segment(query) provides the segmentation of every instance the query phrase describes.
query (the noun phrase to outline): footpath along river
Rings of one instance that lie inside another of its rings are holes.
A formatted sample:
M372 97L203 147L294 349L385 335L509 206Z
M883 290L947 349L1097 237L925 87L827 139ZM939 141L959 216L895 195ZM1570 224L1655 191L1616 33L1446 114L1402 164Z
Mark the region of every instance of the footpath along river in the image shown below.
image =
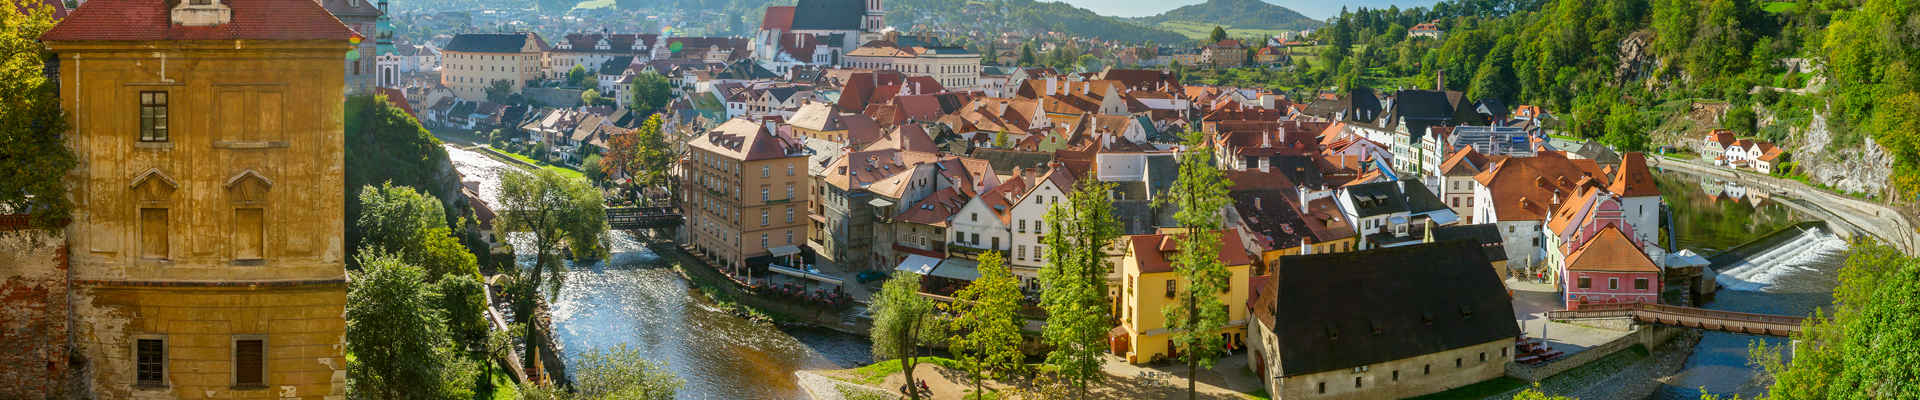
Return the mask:
M565 283L551 309L561 353L571 359L586 350L623 344L639 350L649 359L666 362L687 384L677 396L681 399L808 399L806 393L797 386L793 373L800 370L849 368L871 362L870 344L864 338L824 329L781 329L753 322L720 311L689 289L687 281L671 269L672 261L653 253L641 242L625 232L611 232L612 256L603 261L570 263ZM448 146L453 164L471 181L481 181L481 196L491 202L496 196L498 183L490 169L511 166L483 154Z

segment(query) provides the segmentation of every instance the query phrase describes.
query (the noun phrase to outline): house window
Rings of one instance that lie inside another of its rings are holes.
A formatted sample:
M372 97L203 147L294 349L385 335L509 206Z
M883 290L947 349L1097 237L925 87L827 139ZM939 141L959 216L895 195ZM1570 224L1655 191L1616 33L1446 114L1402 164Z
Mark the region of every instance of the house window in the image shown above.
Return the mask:
M168 99L169 93L164 91L148 91L140 93L140 102L141 134L140 141L151 142L163 142L168 141Z
M1618 278L1609 278L1608 281L1609 284L1608 287L1609 290L1618 290L1619 288L1618 282L1619 282Z
M167 259L169 255L169 227L168 208L141 208L140 213L141 235L141 252L142 258L151 259Z
M1456 358L1456 368L1463 367L1463 358Z
M788 163L786 167L787 167L786 176L790 176L794 175L794 164L790 162L791 163Z
M769 246L769 234L762 233L760 240L761 247L764 248Z
M1318 385L1318 393L1321 394L1325 394L1326 392L1326 383L1321 381Z
M1176 297L1177 285L1177 280L1166 280L1164 290L1164 296L1168 298L1172 298Z
M789 245L793 244L794 235L792 230L786 230L786 241L785 243Z
M786 198L790 200L794 198L794 188L793 184L788 184L786 188L786 194L787 194Z
M765 202L769 200L770 188L763 187L761 195L761 202Z
M1027 220L1022 219L1018 221L1018 232L1025 233L1026 231Z
M1423 366L1423 375L1430 375L1431 369L1431 364L1428 364Z
M769 217L769 210L762 210L761 217L761 226L765 226L769 225L770 218Z
M1577 280L1577 287L1581 289L1587 289L1591 287L1591 278L1587 277L1579 277Z
M1357 388L1361 388L1362 386L1363 378L1361 377L1355 377L1354 380L1354 387Z
M264 335L236 335L233 346L234 362L233 385L237 387L262 387L266 385L265 345L266 341Z
M770 166L767 166L763 165L762 172L762 176L763 178L768 177L770 177Z
M971 213L970 217L970 221L973 222L977 222L978 220L978 214L976 213Z
M1483 353L1479 353L1479 356L1480 362L1485 362L1487 357L1486 358L1486 353L1482 352Z
M136 364L136 386L166 386L166 358L165 339L158 336L150 338L136 338L134 351Z
M1000 244L1000 237L992 237L991 240L992 245L991 249L998 249ZM1036 260L1039 258L1036 254Z
M1391 380L1396 382L1400 380L1399 379L1400 371L1396 370L1395 370L1391 372Z
M1644 290L1648 289L1649 285L1649 280L1645 278L1635 278L1634 289L1639 290Z
M794 222L794 208L790 207L785 209L786 213L786 222L790 223Z
M971 243L977 246L978 245L980 244L980 239L979 234L975 233L971 235ZM997 237L996 239L996 245L997 243Z
M1035 198L1035 204L1045 204L1044 202L1044 198L1043 198L1039 196L1034 196Z

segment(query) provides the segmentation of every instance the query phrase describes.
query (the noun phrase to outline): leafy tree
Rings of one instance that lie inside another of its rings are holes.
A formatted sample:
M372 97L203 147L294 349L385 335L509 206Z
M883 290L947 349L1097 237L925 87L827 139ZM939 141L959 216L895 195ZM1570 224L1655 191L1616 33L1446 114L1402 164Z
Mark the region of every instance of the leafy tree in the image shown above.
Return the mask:
M1215 25L1209 34L1208 38L1210 43L1218 43L1226 39L1228 36L1225 30L1220 26Z
M584 87L588 86L586 82L590 79L594 78L592 72L587 70L583 64L576 64L569 71L566 76L566 83L571 87Z
M1631 105L1615 103L1611 112L1605 118L1606 134L1599 141L1623 152L1632 151L1646 151L1649 139L1644 133L1640 115Z
M1031 42L1023 43L1018 60L1018 65L1022 67L1037 67L1038 61L1033 49Z
M504 79L497 79L491 81L490 85L484 89L486 95L489 102L500 104L506 104L511 103L514 96L512 85L512 80Z
M489 329L485 314L487 308L485 286L475 275L448 275L439 279L435 289L440 298L439 308L446 312L447 326L453 338L463 343L485 344Z
M1058 373L1084 397L1089 385L1104 380L1103 364L1107 333L1112 328L1110 302L1107 296L1107 277L1113 269L1104 250L1120 237L1121 229L1113 218L1112 204L1105 198L1111 184L1094 181L1081 182L1068 197L1068 204L1052 206L1042 219L1049 229L1041 239L1049 261L1038 274L1044 291L1039 305L1048 311L1048 322L1041 337L1056 349L1047 355L1047 362L1058 367Z
M1205 145L1205 133L1195 130L1186 135L1185 142L1191 150L1180 156L1178 177L1169 191L1170 197L1164 202L1178 207L1175 218L1186 231L1180 241L1173 262L1176 273L1188 285L1177 292L1176 300L1161 309L1174 343L1186 348L1180 353L1192 373L1201 368L1211 368L1223 345L1222 340L1215 332L1226 326L1228 314L1218 295L1228 287L1232 275L1219 258L1221 237L1217 231L1223 226L1221 210L1228 204L1227 187L1231 184L1219 169L1211 166L1212 152ZM1196 398L1197 394L1194 381L1189 380L1188 398Z
M348 96L345 103L345 142L357 144L345 146L345 202L346 219L357 223L348 226L346 237L348 251L356 253L365 246L363 235L357 222L361 220L363 211L361 192L364 188L388 185L411 188L430 198L441 199L449 198L451 190L459 184L452 175L443 174L449 164L449 156L442 142L421 126L415 118L388 102L383 95ZM442 202L442 215L453 214L449 206ZM350 252L349 259L356 262L359 258ZM447 225L443 216L440 225Z
M566 266L560 259L559 252L563 246L570 248L576 255L598 254L598 237L607 230L600 192L583 182L566 178L545 169L538 169L530 172L512 168L502 168L495 171L501 182L496 227L500 234L522 233L530 235L529 253L534 256L535 262L524 268L523 274L528 284L523 298L530 299L537 296L544 285L549 296L557 296L564 281ZM534 325L528 324L528 364L538 356L533 331ZM532 315L532 301L518 305L517 315Z
M913 371L920 361L918 347L931 341L938 340L943 330L934 314L936 308L931 300L918 294L921 275L908 272L895 274L887 280L880 292L873 295L870 312L875 317L870 333L873 355L876 362L898 359L910 387L916 381L913 377ZM919 399L918 390L909 390L912 398Z
M369 185L360 190L358 202L362 211L354 226L363 234L361 250L387 253L399 258L401 262L425 269L428 282L435 282L445 275L476 277L479 273L476 258L453 234L441 203L437 200L412 188L384 183L378 187Z
M1497 98L1508 104L1515 104L1519 95L1518 79L1513 70L1513 52L1519 41L1514 37L1508 36L1500 39L1482 62L1471 83L1472 87L1468 95L1474 99Z
M589 89L581 93L581 101L584 106L612 106L616 103L613 99L603 97L596 89Z
M1019 289L1019 282L1013 275L998 251L987 251L979 259L980 278L954 294L955 301L948 304L950 311L957 314L951 325L954 335L948 339L949 346L959 355L973 382L974 396L984 396L981 380L986 373L1022 367L1024 357L1019 348L1022 341L1020 330L1023 320L1016 312L1023 297Z
M604 158L598 154L594 154L584 158L582 163L583 169L588 180L600 184L604 184L608 177L605 169L598 167L605 164Z
M472 366L464 364L450 343L451 338L441 311L435 308L437 295L433 286L426 283L425 271L386 254L371 252L362 255L361 268L349 289L345 318L347 351L356 356L348 370L353 391L370 398L387 399L441 399L470 397L457 382L471 382Z
M36 229L58 232L64 229L73 203L67 195L66 174L78 165L78 158L63 142L62 136L70 129L60 104L57 82L47 80L42 70L46 60L56 56L36 41L38 37L53 26L52 9L34 1L0 0L0 10L10 10L0 14L0 34L0 214L28 213L30 225ZM17 9L29 10L25 14L11 11Z
M1741 135L1752 135L1756 132L1757 120L1757 116L1750 106L1735 106L1726 112L1722 119L1722 124L1724 128L1729 129Z
M668 80L662 75L652 72L643 72L635 76L633 83L632 94L628 107L645 115L657 112L668 106L671 101L672 92Z
M571 392L548 386L524 385L520 388L524 400L666 400L675 398L677 393L685 384L685 380L677 377L665 362L646 359L639 349L631 348L623 343L611 349L598 349L582 354L569 365L574 384Z
M1763 366L1774 382L1767 398L1784 399L1912 398L1920 395L1920 380L1911 366L1920 363L1920 343L1911 338L1920 329L1920 304L1910 300L1920 296L1920 260L1905 255L1897 248L1879 242L1855 242L1839 275L1840 284L1834 291L1833 307L1829 310L1818 310L1802 324L1802 332L1792 338L1795 344L1790 361L1783 361L1780 352L1788 349L1756 343L1750 351L1754 362Z

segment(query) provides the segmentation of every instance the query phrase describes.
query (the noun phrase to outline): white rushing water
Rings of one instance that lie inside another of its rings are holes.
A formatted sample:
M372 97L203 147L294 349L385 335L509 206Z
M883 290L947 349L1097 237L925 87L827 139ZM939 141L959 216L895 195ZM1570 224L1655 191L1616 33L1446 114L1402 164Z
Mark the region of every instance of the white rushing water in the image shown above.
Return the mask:
M1814 228L1800 234L1790 240L1744 260L1721 269L1718 278L1718 283L1731 290L1742 291L1763 291L1780 283L1783 279L1798 274L1823 272L1818 266L1830 262L1847 250L1848 245L1845 240L1822 229Z
M497 206L497 201L499 188L496 169L501 168L509 168L513 166L482 153L481 150L467 150L451 145L444 145L449 155L450 161L463 176L463 181L478 181L480 187L478 191L481 198L489 204Z

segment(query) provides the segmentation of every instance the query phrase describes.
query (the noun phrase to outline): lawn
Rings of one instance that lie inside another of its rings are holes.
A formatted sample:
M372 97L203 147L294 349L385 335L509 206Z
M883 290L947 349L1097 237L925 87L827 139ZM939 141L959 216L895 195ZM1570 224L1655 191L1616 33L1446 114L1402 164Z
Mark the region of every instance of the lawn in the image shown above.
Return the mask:
M615 0L591 0L578 3L573 9L595 9L611 7L615 5Z
M1762 9L1764 12L1776 14L1791 10L1796 5L1792 2L1768 2L1762 4Z
M579 171L538 161L523 155L502 150L494 149L489 146L482 146L491 150L491 154L503 155L531 164L538 165L543 168L569 178L585 180L584 174Z
M1437 393L1416 397L1408 400L1450 400L1454 399L1469 400L1476 400L1489 398L1509 392L1527 385L1525 381L1507 377L1501 377Z
M1204 40L1210 35L1215 24L1200 23L1183 21L1165 21L1155 26L1174 31L1195 40ZM1268 37L1278 34L1283 30L1255 29L1240 29L1227 26L1222 26L1226 31L1229 37L1238 38L1249 36Z
M1243 394L1245 398L1260 400L1271 400L1272 397L1265 388L1261 388L1248 393Z

